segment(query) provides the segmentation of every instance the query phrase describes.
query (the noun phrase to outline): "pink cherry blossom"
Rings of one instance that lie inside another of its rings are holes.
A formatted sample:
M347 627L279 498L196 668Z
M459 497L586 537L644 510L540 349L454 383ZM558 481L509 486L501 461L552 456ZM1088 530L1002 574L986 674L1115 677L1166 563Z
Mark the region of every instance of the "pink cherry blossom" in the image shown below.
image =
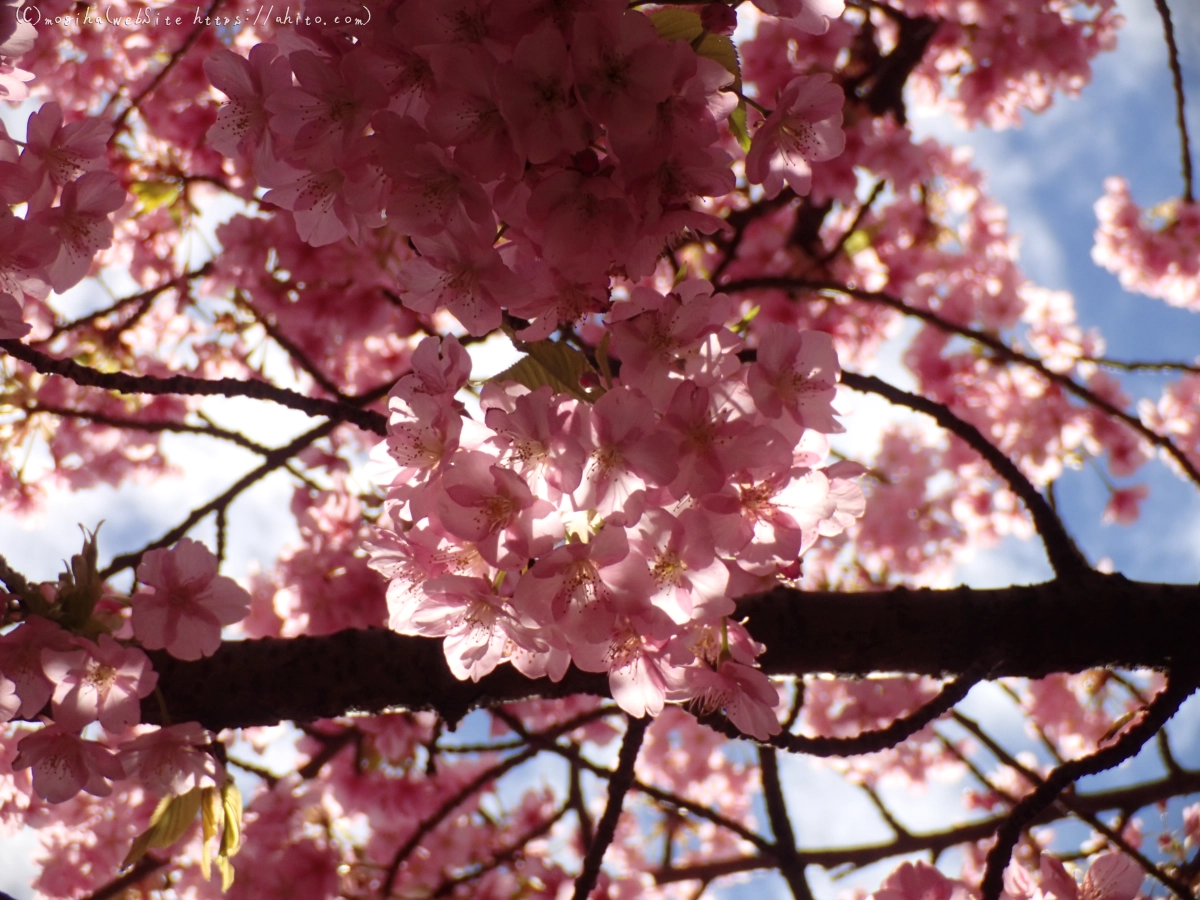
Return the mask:
M792 24L806 32L817 35L824 35L829 30L829 19L841 16L845 7L844 0L753 0L754 5L767 14L791 20Z
M547 163L562 152L573 153L586 146L589 130L582 107L575 101L568 50L562 35L550 22L524 36L513 50L512 61L502 66L496 74L501 110L512 134L518 151L533 164Z
M160 796L181 795L195 788L219 787L223 780L223 768L211 754L202 749L213 741L211 735L196 722L189 722L155 729L121 743L118 755L125 775L136 780L152 793Z
M971 896L966 886L959 882L949 879L937 869L922 860L915 863L906 862L888 876L877 891L872 895L873 900L967 900Z
M58 206L38 212L31 220L49 228L61 244L57 257L47 267L53 289L61 292L78 283L88 272L97 253L110 245L113 235L113 226L108 216L124 204L126 195L124 189L114 175L106 171L90 171L64 186Z
M812 172L809 162L830 160L841 154L845 146L845 135L841 128L844 97L841 87L832 83L828 74L800 76L790 81L780 94L775 108L755 133L746 161L746 176L752 184L762 184L768 200L777 196L786 182L798 195L807 195L811 186Z
M1145 485L1135 485L1130 487L1113 491L1103 514L1103 521L1107 523L1116 523L1127 525L1136 521L1140 512L1140 504L1149 496L1149 488Z
M779 702L779 691L762 671L732 660L725 660L715 670L704 663L682 669L682 686L668 695L671 700L690 699L701 713L723 711L730 721L744 733L762 741L767 741L782 730L775 709Z
M12 765L15 770L32 767L34 792L49 803L61 803L73 797L81 790L96 796L108 796L113 788L109 782L124 777L124 771L113 752L95 741L84 740L77 734L56 724L52 724L22 738L18 746L20 750Z
M98 719L105 729L114 733L121 732L140 721L140 698L146 697L155 687L159 676L151 669L148 657L137 647L125 648L109 635L101 634L96 644L77 637L74 642L79 649L66 652L51 650L43 651L43 670L54 683L53 719L66 728L79 729Z
M0 339L6 340L22 338L32 330L32 326L22 320L22 305L9 293L0 293Z
M772 418L779 418L785 411L798 424L822 433L840 433L845 429L833 418L835 411L832 406L840 368L831 337L823 332L800 331L774 326L761 337L756 364L749 369L748 386L760 411Z
M454 223L435 236L413 236L413 243L421 253L420 258L412 260L401 273L400 286L405 305L417 312L428 313L443 307L449 310L471 334L482 335L500 325L502 307L507 305L521 293L521 285L514 273L507 267L499 251L493 247L493 236L468 223Z
M204 63L204 70L214 86L229 98L229 102L223 105L206 136L214 148L226 156L253 160L256 175L261 180L284 165L274 158L276 141L268 127L269 116L264 100L291 86L291 73L286 59L277 53L277 48L270 44L258 44L251 48L248 59L222 47L216 49Z
M56 624L39 616L29 616L18 626L6 634L0 635L0 672L15 685L16 692L21 701L18 713L22 718L32 718L38 715L50 701L55 689L43 668L43 655L45 651L66 652L71 650L70 635Z
M52 101L30 115L26 146L21 155L20 165L38 186L29 200L31 209L47 208L53 200L56 189L73 181L85 172L97 170L103 166L106 145L112 133L112 126L101 119L91 118L64 124L61 106Z
M185 537L174 548L153 550L145 554L136 574L143 586L131 599L133 630L146 649L163 649L179 659L195 659L213 654L221 642L221 626L234 624L248 614L250 599L246 591L229 578L217 574L218 559L202 544Z

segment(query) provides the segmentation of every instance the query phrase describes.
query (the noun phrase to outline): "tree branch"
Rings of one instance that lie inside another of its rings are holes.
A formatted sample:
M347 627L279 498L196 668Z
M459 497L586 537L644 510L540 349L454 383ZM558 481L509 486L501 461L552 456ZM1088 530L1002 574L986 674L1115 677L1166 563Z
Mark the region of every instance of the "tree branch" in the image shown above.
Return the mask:
M1168 63L1172 76L1175 99L1177 125L1180 135L1181 145L1182 173L1184 184L1183 198L1185 202L1192 203L1194 199L1193 184L1193 173L1185 110L1185 99L1182 74L1170 11L1166 0L1155 0L1155 5L1162 22L1168 51Z
M774 845L779 872L787 883L794 900L814 900L805 876L805 867L798 854L794 835L783 792L778 766L776 750L760 746L758 752L764 801L775 841Z
M1117 407L1067 375L1049 370L1042 361L1013 349L996 337L969 327L952 323L931 311L914 307L887 293L854 288L838 283L779 276L764 276L735 280L719 286L720 290L730 293L761 288L789 291L831 291L866 302L879 303L905 315L921 320L948 333L960 336L993 350L1001 360L1026 365L1051 383L1128 426L1153 445L1160 448L1174 460L1193 483L1200 485L1200 470L1169 437L1156 432L1135 416Z
M609 780L606 807L586 854L581 871L575 882L574 891L574 900L587 900L598 878L603 857L614 837L625 798L635 780L634 769L639 751L651 719L645 716L638 718L626 716L627 728L619 753L617 768Z
M741 599L737 612L754 638L768 645L761 664L769 674L904 672L942 677L975 671L980 665L993 676L1042 677L1053 672L1075 672L1097 667L1165 668L1193 658L1195 635L1200 633L1200 586L1133 582L1122 577L1098 575L987 591L962 587L946 590L900 588L872 593L806 592L783 587ZM341 716L350 711L373 712L391 708L436 710L452 724L472 709L535 696L609 695L608 677L571 669L561 681L529 680L507 665L476 682L455 680L444 659L440 641L371 629L349 630L326 636L227 642L210 658L185 663L160 652L152 654L166 708L174 721L197 720L212 730ZM141 712L146 723L159 723L157 704L146 703Z
M945 405L894 387L878 378L842 371L842 383L857 391L879 395L891 402L929 415L943 428L963 440L985 460L1021 500L1029 511L1053 569L1059 578L1070 577L1090 568L1085 558L1066 530L1060 518L1025 475L1009 457L987 439L976 427L957 416Z
M1141 748L1166 722L1196 688L1195 670L1172 671L1167 687L1155 697L1141 719L1134 724L1113 743L1088 756L1069 761L1057 767L1028 795L1015 806L996 831L996 841L987 854L985 872L981 885L982 900L998 900L1003 887L1003 872L1010 860L1012 850L1021 832L1072 783L1081 777L1107 770L1136 755Z
M348 403L314 398L262 381L227 378L209 380L185 375L176 375L168 377L138 376L121 373L105 373L66 359L51 357L17 340L2 340L0 350L30 365L40 373L68 378L78 384L126 393L246 397L271 401L316 416L323 416L352 423L367 431L382 435L386 434L386 417L380 413L360 408L356 403L363 402L358 398Z

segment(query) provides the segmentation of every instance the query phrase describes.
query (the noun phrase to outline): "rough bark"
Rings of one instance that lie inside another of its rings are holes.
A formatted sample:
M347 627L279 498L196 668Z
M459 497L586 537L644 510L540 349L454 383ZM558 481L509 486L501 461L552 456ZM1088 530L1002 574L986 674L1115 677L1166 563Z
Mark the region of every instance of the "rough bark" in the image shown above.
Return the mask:
M1200 586L1132 582L1120 576L1092 575L1081 579L999 589L895 590L855 594L799 591L782 588L741 600L738 613L754 636L768 646L761 663L768 673L865 675L876 671L953 676L984 665L991 676L1038 676L1103 667L1193 668L1200 659L1195 642L1200 630ZM214 730L394 709L433 709L453 724L473 708L534 696L556 697L579 693L608 695L607 677L571 669L562 681L528 680L507 665L476 683L456 681L445 663L439 641L374 629L345 631L326 636L226 642L213 657L190 663L154 654L162 704L153 695L143 701L143 722L161 723L164 707L171 722L195 720Z

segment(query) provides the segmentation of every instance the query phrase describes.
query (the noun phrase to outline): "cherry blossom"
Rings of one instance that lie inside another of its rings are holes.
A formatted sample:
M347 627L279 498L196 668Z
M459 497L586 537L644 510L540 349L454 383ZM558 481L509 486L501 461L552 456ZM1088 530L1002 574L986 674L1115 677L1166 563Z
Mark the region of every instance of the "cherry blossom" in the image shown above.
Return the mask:
M34 792L49 803L61 803L73 797L81 790L96 796L108 796L113 788L109 782L124 777L124 771L113 752L95 741L85 740L70 730L56 724L52 724L22 738L19 744L19 753L13 761L13 769L32 768Z
M778 97L775 108L755 133L746 161L747 178L754 184L762 184L768 200L778 195L785 183L800 195L807 195L811 187L812 171L809 163L831 160L841 154L845 146L845 135L841 128L844 97L840 87L832 83L829 75L800 76L789 82Z
M123 647L109 635L101 634L96 644L78 638L75 642L81 649L65 652L50 650L43 651L43 670L55 686L53 701L53 719L65 728L81 728L98 719L108 732L119 733L140 721L139 699L148 696L157 682L157 674L151 670L149 660L140 649Z
M6 293L0 293L0 339L18 339L31 332L32 326L23 321L21 304L10 294Z
M203 545L185 537L172 549L152 550L145 555L136 573L143 586L131 599L133 630L146 649L163 649L180 659L195 659L213 653L220 644L221 626L234 624L248 613L250 596L231 579L217 574L218 559Z
M122 743L118 755L125 774L136 779L154 794L161 796L180 796L195 788L220 786L224 772L211 754L201 749L210 743L211 735L195 722L166 726L140 735Z
M237 866L232 896L569 896L685 896L758 868L778 867L800 897L811 846L800 832L796 859L778 851L797 810L771 783L793 763L770 747L727 749L726 733L780 746L869 747L899 719L960 688L940 657L895 673L867 651L828 674L795 657L846 604L873 612L835 638L921 652L929 634L905 633L908 599L943 601L968 550L1003 538L1040 536L1059 575L1021 609L1070 601L1082 581L1098 605L1118 582L1063 563L1061 517L1085 543L1080 510L1060 510L1087 477L1110 502L1085 514L1125 524L1155 501L1133 472L1160 461L1191 482L1200 463L1200 381L1184 358L1145 378L1107 355L1092 306L1029 282L1005 211L962 146L915 136L905 123L922 106L965 123L1001 128L1083 87L1121 22L1113 0L866 3L808 0L632 5L616 0L314 0L258 19L117 0L104 11L129 24L93 27L83 9L44 10L0 0L0 97L34 101L0 132L0 338L5 340L0 505L23 524L63 493L107 482L133 492L171 472L182 440L260 458L224 493L144 535L125 527L71 559L57 583L33 584L18 545L0 551L6 615L0 642L0 827L38 829L40 896L107 896L120 889L214 898ZM1170 680L1157 669L1012 678L995 671L1032 733L979 726L1039 775L1129 739ZM1143 869L1115 848L1157 839L1164 871L1184 871L1197 838L1195 809L1175 819L1178 767L1135 788L1169 815L1130 820L1110 845L1025 830L1003 881L1006 900L1133 900ZM1032 778L963 737L964 719L934 722L891 747L820 763L898 823L894 792L946 775L962 779L967 807L1007 817L1016 798L1036 798ZM1129 290L1195 308L1197 215L1191 186L1149 208L1133 202L1134 173L1105 182L1093 257ZM879 900L994 900L1000 870L974 817L951 853L880 872ZM246 534L245 485L264 480L271 531L287 543L239 586L218 569ZM937 413L892 424L853 412L852 396L879 384L841 367L895 381L894 403ZM870 853L943 851L956 832L896 829ZM470 361L508 339L522 359L490 377ZM1073 635L1053 627L1035 643L1050 667ZM1186 598L1189 588L1120 582L1119 591ZM265 660L305 665L239 683L240 672ZM862 862L861 848L821 847L821 863ZM634 762L630 717L656 717ZM356 659L345 648L378 641L399 653ZM266 403L315 428L281 432ZM971 620L979 594L960 586L956 617ZM1152 632L1130 658L1173 637ZM1049 850L1074 858L1080 882Z

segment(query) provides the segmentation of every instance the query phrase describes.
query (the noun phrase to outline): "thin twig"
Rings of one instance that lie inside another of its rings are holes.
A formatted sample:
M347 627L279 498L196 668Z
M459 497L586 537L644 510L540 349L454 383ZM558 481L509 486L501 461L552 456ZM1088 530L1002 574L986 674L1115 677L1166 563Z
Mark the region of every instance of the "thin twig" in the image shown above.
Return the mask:
M300 436L285 446L269 452L261 465L245 475L219 496L193 511L177 526L136 552L116 556L100 574L105 580L126 567L136 567L145 553L151 550L171 545L187 534L190 529L209 514L223 510L247 488L271 472L284 466L293 456L336 429L341 422L329 420Z
M401 866L428 834L442 822L460 805L491 782L499 778L512 769L537 755L539 748L531 747L483 771L445 801L431 816L422 820L407 841L397 849L389 865L380 893L385 898L390 896Z
M625 798L634 782L634 769L639 751L651 719L647 715L640 718L627 716L627 729L619 752L617 768L609 779L607 804L584 859L581 871L574 884L574 900L587 900L598 878L603 857L614 837Z
M98 320L118 313L128 306L138 304L144 304L155 299L159 294L182 285L196 278L206 276L212 272L214 265L210 260L197 269L183 273L159 285L120 299L109 306L92 312L70 321L55 326L46 340L39 343L46 344L65 332L90 324Z
M704 804L700 804L658 788L635 780L632 789L667 806L681 809L726 829L752 844L764 853L772 853L772 843L743 825L714 811ZM490 710L493 715L543 749L552 752L602 778L611 778L611 771L585 758L576 746L563 747L552 739L527 732L519 721L503 708Z
M26 415L48 414L64 418L81 419L109 427L156 433L164 432L202 435L224 440L260 455L267 455L271 450L243 435L211 424L200 426L177 422L151 421L117 416L81 409L75 409L39 403L35 406L24 407Z
M929 415L943 428L959 437L984 458L1020 499L1029 511L1057 577L1073 577L1090 570L1090 566L1066 530L1060 518L1025 475L1010 458L992 443L973 425L958 417L946 405L897 388L874 376L866 376L843 371L842 382L855 390L882 396L891 402Z
M794 900L814 900L805 876L805 866L799 857L795 837L783 792L776 751L767 747L759 747L758 752L764 801L775 840L775 848L779 871L788 885Z
M769 744L777 749L824 758L853 756L876 752L893 747L915 734L948 711L965 697L972 687L987 675L986 667L978 663L973 669L965 672L958 678L944 685L938 695L907 715L902 716L885 727L849 737L806 736L793 734L786 730L770 739ZM722 714L713 713L698 717L699 722L731 738L746 738L744 734Z
M130 104L114 119L114 140L124 127L126 119L133 110L138 108L143 100L154 91L170 72L183 58L194 44L206 32L206 25L197 25L186 37L180 47L175 50L154 77L133 99ZM202 15L196 10L197 21L211 18L224 0L214 0Z
M1141 371L1179 371L1194 374L1200 374L1200 365L1171 361L1123 361L1100 357L1083 356L1078 359L1082 362L1090 362L1098 365L1130 372Z
M1067 762L1057 767L1028 795L1015 806L996 831L996 841L987 854L985 872L981 885L982 900L998 900L1003 887L1003 872L1010 860L1012 851L1021 832L1045 809L1053 803L1067 786L1082 777L1107 770L1136 755L1144 744L1157 732L1196 688L1194 673L1177 671L1171 673L1167 686L1154 699L1141 720L1135 723L1113 743L1086 757Z
M1182 173L1184 184L1183 200L1188 203L1193 202L1193 175L1189 139L1186 121L1183 79L1170 11L1166 0L1155 0L1155 5L1162 22L1168 51L1168 62L1172 75L1175 99L1177 126L1179 130L1181 143Z
M996 337L972 328L950 322L934 312L913 307L898 298L886 293L854 288L834 282L819 281L780 276L764 276L736 280L720 286L720 290L730 293L754 289L774 289L786 291L835 292L866 302L875 302L932 325L943 331L963 337L991 349L1004 361L1022 364L1034 370L1049 382L1127 425L1153 445L1164 450L1196 485L1200 485L1200 470L1170 438L1156 432L1135 416L1126 412L1066 375L1052 371L1040 360L1015 350Z
M316 416L324 416L349 422L367 431L382 435L386 434L386 417L380 413L360 408L359 403L370 402L364 397L353 398L348 402L338 402L311 397L262 381L227 378L205 379L184 375L175 375L167 377L137 376L119 372L107 373L85 366L68 359L55 358L16 340L0 340L0 350L30 365L43 374L65 377L81 385L128 393L140 393L154 395L184 394L189 395L239 397L266 400Z
M1191 900L1190 892L1185 885L1165 873L1120 834L1121 829L1115 829L1107 825L1094 813L1079 808L1072 798L1064 794L1055 799L1055 805L1085 822L1121 851L1137 862L1146 873L1160 882L1183 900ZM978 724L957 712L954 720L979 740L1006 766L1016 771L1033 785L1040 786L1044 782L1038 773L1026 767L989 736ZM1016 799L1004 793L1005 799L1015 804Z

